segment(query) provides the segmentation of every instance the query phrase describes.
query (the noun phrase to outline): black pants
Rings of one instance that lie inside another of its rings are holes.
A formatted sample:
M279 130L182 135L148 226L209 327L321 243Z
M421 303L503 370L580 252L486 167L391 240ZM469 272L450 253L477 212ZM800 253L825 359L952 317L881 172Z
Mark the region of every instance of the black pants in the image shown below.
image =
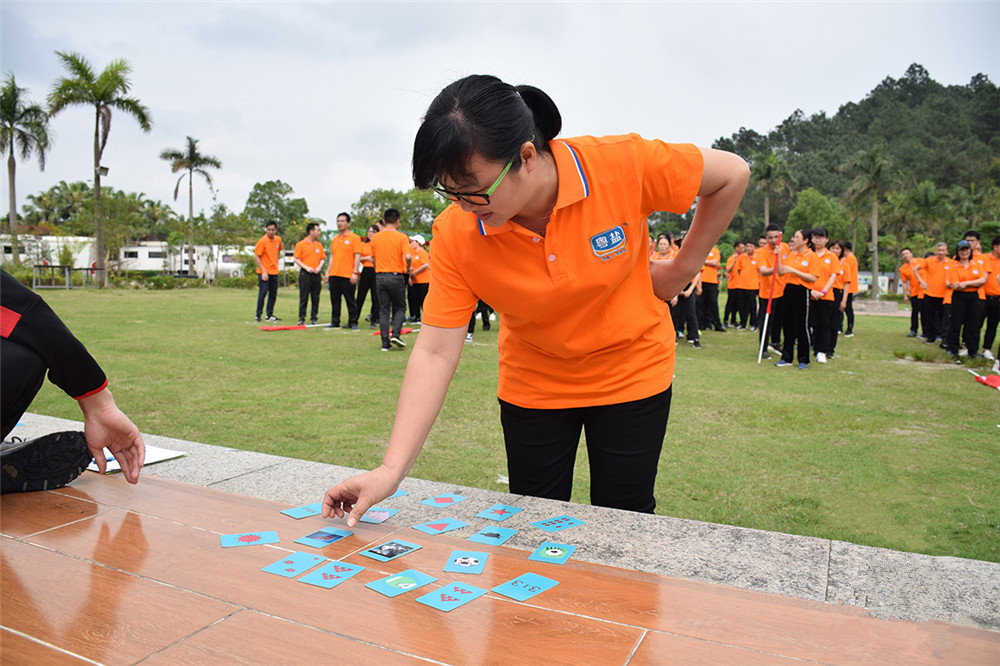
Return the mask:
M756 319L754 309L754 297L756 293L754 290L742 289L736 289L735 291L737 313L739 317L739 327L756 326Z
M760 326L759 330L758 343L767 332L769 335L769 343L777 349L781 347L780 343L782 326L782 307L783 297L779 297L771 299L771 313L769 318L766 317L767 309L767 299L759 297L757 320ZM764 330L764 324L766 318L767 320L767 331Z
M382 347L390 348L390 337L400 337L405 316L406 302L405 298L406 276L401 273L376 273L376 290L378 294L380 309L379 319Z
M727 289L727 297L724 309L723 322L727 325L732 326L736 326L736 317L738 297L737 296L737 290L733 289Z
M429 283L418 284L409 285L408 294L408 299L410 316L413 321L420 321L423 301L425 300L429 287Z
M696 296L693 290L689 297L679 296L677 307L679 311L679 318L681 322L681 327L685 332L686 341L700 341L698 321L696 307Z
M807 288L797 284L787 284L783 296L784 313L783 318L783 332L784 342L782 350L782 360L789 363L794 359L796 343L798 346L797 357L799 362L808 364L810 360L810 342L808 329L809 311L810 307L809 292Z
M934 341L937 337L943 340L945 333L943 329L943 315L944 311L943 298L929 296L925 294L922 312L924 337L929 341Z
M507 455L511 493L568 501L571 496L574 466L581 430L585 431L591 477L591 501L592 505L652 513L656 505L653 493L659 458L668 420L672 388L648 398L612 405L550 410L524 408L500 400L500 412Z
M959 350L959 338L971 356L979 352L979 328L982 318L982 301L979 300L977 292L955 291L952 296L950 323L946 340L946 349L953 354L957 354Z
M923 297L918 298L910 296L911 311L910 326L910 331L916 334L919 330L919 324L921 316L921 312L923 303Z
M375 287L375 269L372 267L363 267L358 281L357 300L357 309L360 318L360 313L364 308L366 297L370 291L372 300L370 312L370 320L373 325L377 322L380 310L378 303L377 291Z
M267 303L266 316L272 318L278 289L279 275L269 275L266 282L258 274L258 283L259 289L256 310L256 317L261 318L264 309L265 295L267 298Z
M704 330L714 329L718 330L723 327L719 318L718 307L718 293L719 291L717 283L702 283L702 294L698 297L699 313L698 311L699 329Z
M341 296L347 304L348 324L352 328L358 324L359 314L360 309L355 299L355 285L351 284L350 278L330 276L328 282L332 311L331 318L331 324L339 327L341 320Z
M304 320L306 314L308 302L311 298L311 321L315 322L318 318L319 302L322 289L322 277L318 274L300 270L299 279L299 320Z
M985 327L983 339L983 349L992 350L998 325L1000 322L1000 296L987 296L984 303L983 314L983 318L985 322Z
M853 333L853 329L855 318L853 307L853 303L854 297L853 293L848 293L847 301L844 312L847 321L846 330L844 330L845 335Z
M811 328L812 332L810 336L815 353L833 354L834 350L832 339L836 337L836 332L834 326L834 312L837 306L833 300L810 300L810 308Z
M491 326L489 318L490 314L493 312L492 308L483 301L479 299L476 309L473 313L469 323L467 333L472 334L475 332L475 323L477 315L481 316L482 322L482 330L486 331L490 330Z
M2 432L0 439L5 439L18 422L31 403L43 384L47 369L45 361L31 349L6 338L0 338L0 361L2 384L0 388L3 398L0 402L0 425Z

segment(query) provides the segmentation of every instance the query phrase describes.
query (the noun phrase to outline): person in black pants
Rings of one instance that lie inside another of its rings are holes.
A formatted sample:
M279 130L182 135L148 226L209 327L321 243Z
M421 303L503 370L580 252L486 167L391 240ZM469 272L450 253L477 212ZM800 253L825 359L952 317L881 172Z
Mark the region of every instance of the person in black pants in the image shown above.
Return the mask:
M296 244L293 258L294 264L300 267L299 282L299 314L298 325L304 325L308 302L311 298L311 316L310 323L316 324L318 320L318 315L320 296L322 292L322 270L326 254L322 244L317 240L321 231L318 223L312 222L307 224L306 236Z
M366 297L370 292L372 301L369 315L370 329L377 329L377 322L380 311L378 301L377 291L375 287L375 264L374 259L371 255L370 240L381 229L376 225L371 225L368 229L366 237L362 239L363 248L361 254L362 268L358 283L357 304L357 310L359 314L363 310Z
M957 244L955 268L950 274L945 287L952 290L951 316L946 342L946 348L953 360L960 363L958 355L960 332L962 341L968 351L969 358L979 358L979 329L982 319L982 302L979 298L978 289L985 284L986 276L982 265L972 260L972 246L966 239Z
M3 440L12 431L42 386L46 373L51 381L76 400L84 415L84 432L58 432L27 441L4 442L0 447L0 492L36 491L61 487L78 476L94 458L101 473L105 472L107 463L103 449L107 447L121 466L124 477L130 483L137 484L145 453L144 442L137 428L116 405L103 370L83 345L40 297L4 271L0 271L0 358L3 400L0 404Z
M784 342L781 359L775 364L779 367L791 367L796 345L798 345L797 357L800 370L809 366L811 345L808 326L810 301L809 286L817 280L817 275L807 271L809 263L816 261L815 255L808 246L808 242L805 238L805 231L800 229L796 231L789 243L789 252L787 257L783 256L778 268L779 275L788 276L783 296L783 332Z

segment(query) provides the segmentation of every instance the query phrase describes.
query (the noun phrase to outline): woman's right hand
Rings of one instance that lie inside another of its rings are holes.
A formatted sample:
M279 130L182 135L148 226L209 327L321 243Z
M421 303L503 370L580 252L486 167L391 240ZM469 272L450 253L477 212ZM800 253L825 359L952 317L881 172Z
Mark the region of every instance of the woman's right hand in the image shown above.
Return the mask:
M347 517L347 527L354 527L360 518L373 506L397 490L400 479L383 465L371 471L350 478L326 491L323 501L322 517Z

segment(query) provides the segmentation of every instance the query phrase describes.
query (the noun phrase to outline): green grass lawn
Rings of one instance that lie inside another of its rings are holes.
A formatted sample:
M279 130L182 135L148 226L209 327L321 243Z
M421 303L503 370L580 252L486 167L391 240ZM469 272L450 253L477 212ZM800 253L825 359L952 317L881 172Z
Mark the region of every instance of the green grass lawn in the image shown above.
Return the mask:
M658 514L826 538L909 551L1000 561L1000 393L975 382L967 370L945 362L945 352L906 338L907 318L859 315L854 338L839 340L836 360L802 371L755 364L757 334L748 332L704 333L702 351L679 345L672 409L657 480ZM103 364L118 402L144 432L358 468L371 468L381 461L408 352L379 353L378 337L336 329L262 333L252 322L256 292L232 290L143 291L49 290L42 294ZM497 478L507 474L496 401L497 326L487 334L477 330L475 345L467 346L443 410L412 473L414 477L506 491ZM79 408L48 382L31 408L36 413L79 419ZM585 448L581 448L573 500L586 503L589 495ZM286 288L279 293L277 313L288 324L296 320L297 294ZM330 304L324 299L320 316L327 317Z

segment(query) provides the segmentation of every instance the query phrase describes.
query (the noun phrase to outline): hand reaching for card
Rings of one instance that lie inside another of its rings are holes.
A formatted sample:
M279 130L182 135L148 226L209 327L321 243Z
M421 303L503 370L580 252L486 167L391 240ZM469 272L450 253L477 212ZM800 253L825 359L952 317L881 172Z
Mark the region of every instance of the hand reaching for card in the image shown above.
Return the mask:
M344 517L347 513L347 527L354 527L367 510L394 492L398 486L400 479L383 465L373 470L350 478L325 492L322 517Z

